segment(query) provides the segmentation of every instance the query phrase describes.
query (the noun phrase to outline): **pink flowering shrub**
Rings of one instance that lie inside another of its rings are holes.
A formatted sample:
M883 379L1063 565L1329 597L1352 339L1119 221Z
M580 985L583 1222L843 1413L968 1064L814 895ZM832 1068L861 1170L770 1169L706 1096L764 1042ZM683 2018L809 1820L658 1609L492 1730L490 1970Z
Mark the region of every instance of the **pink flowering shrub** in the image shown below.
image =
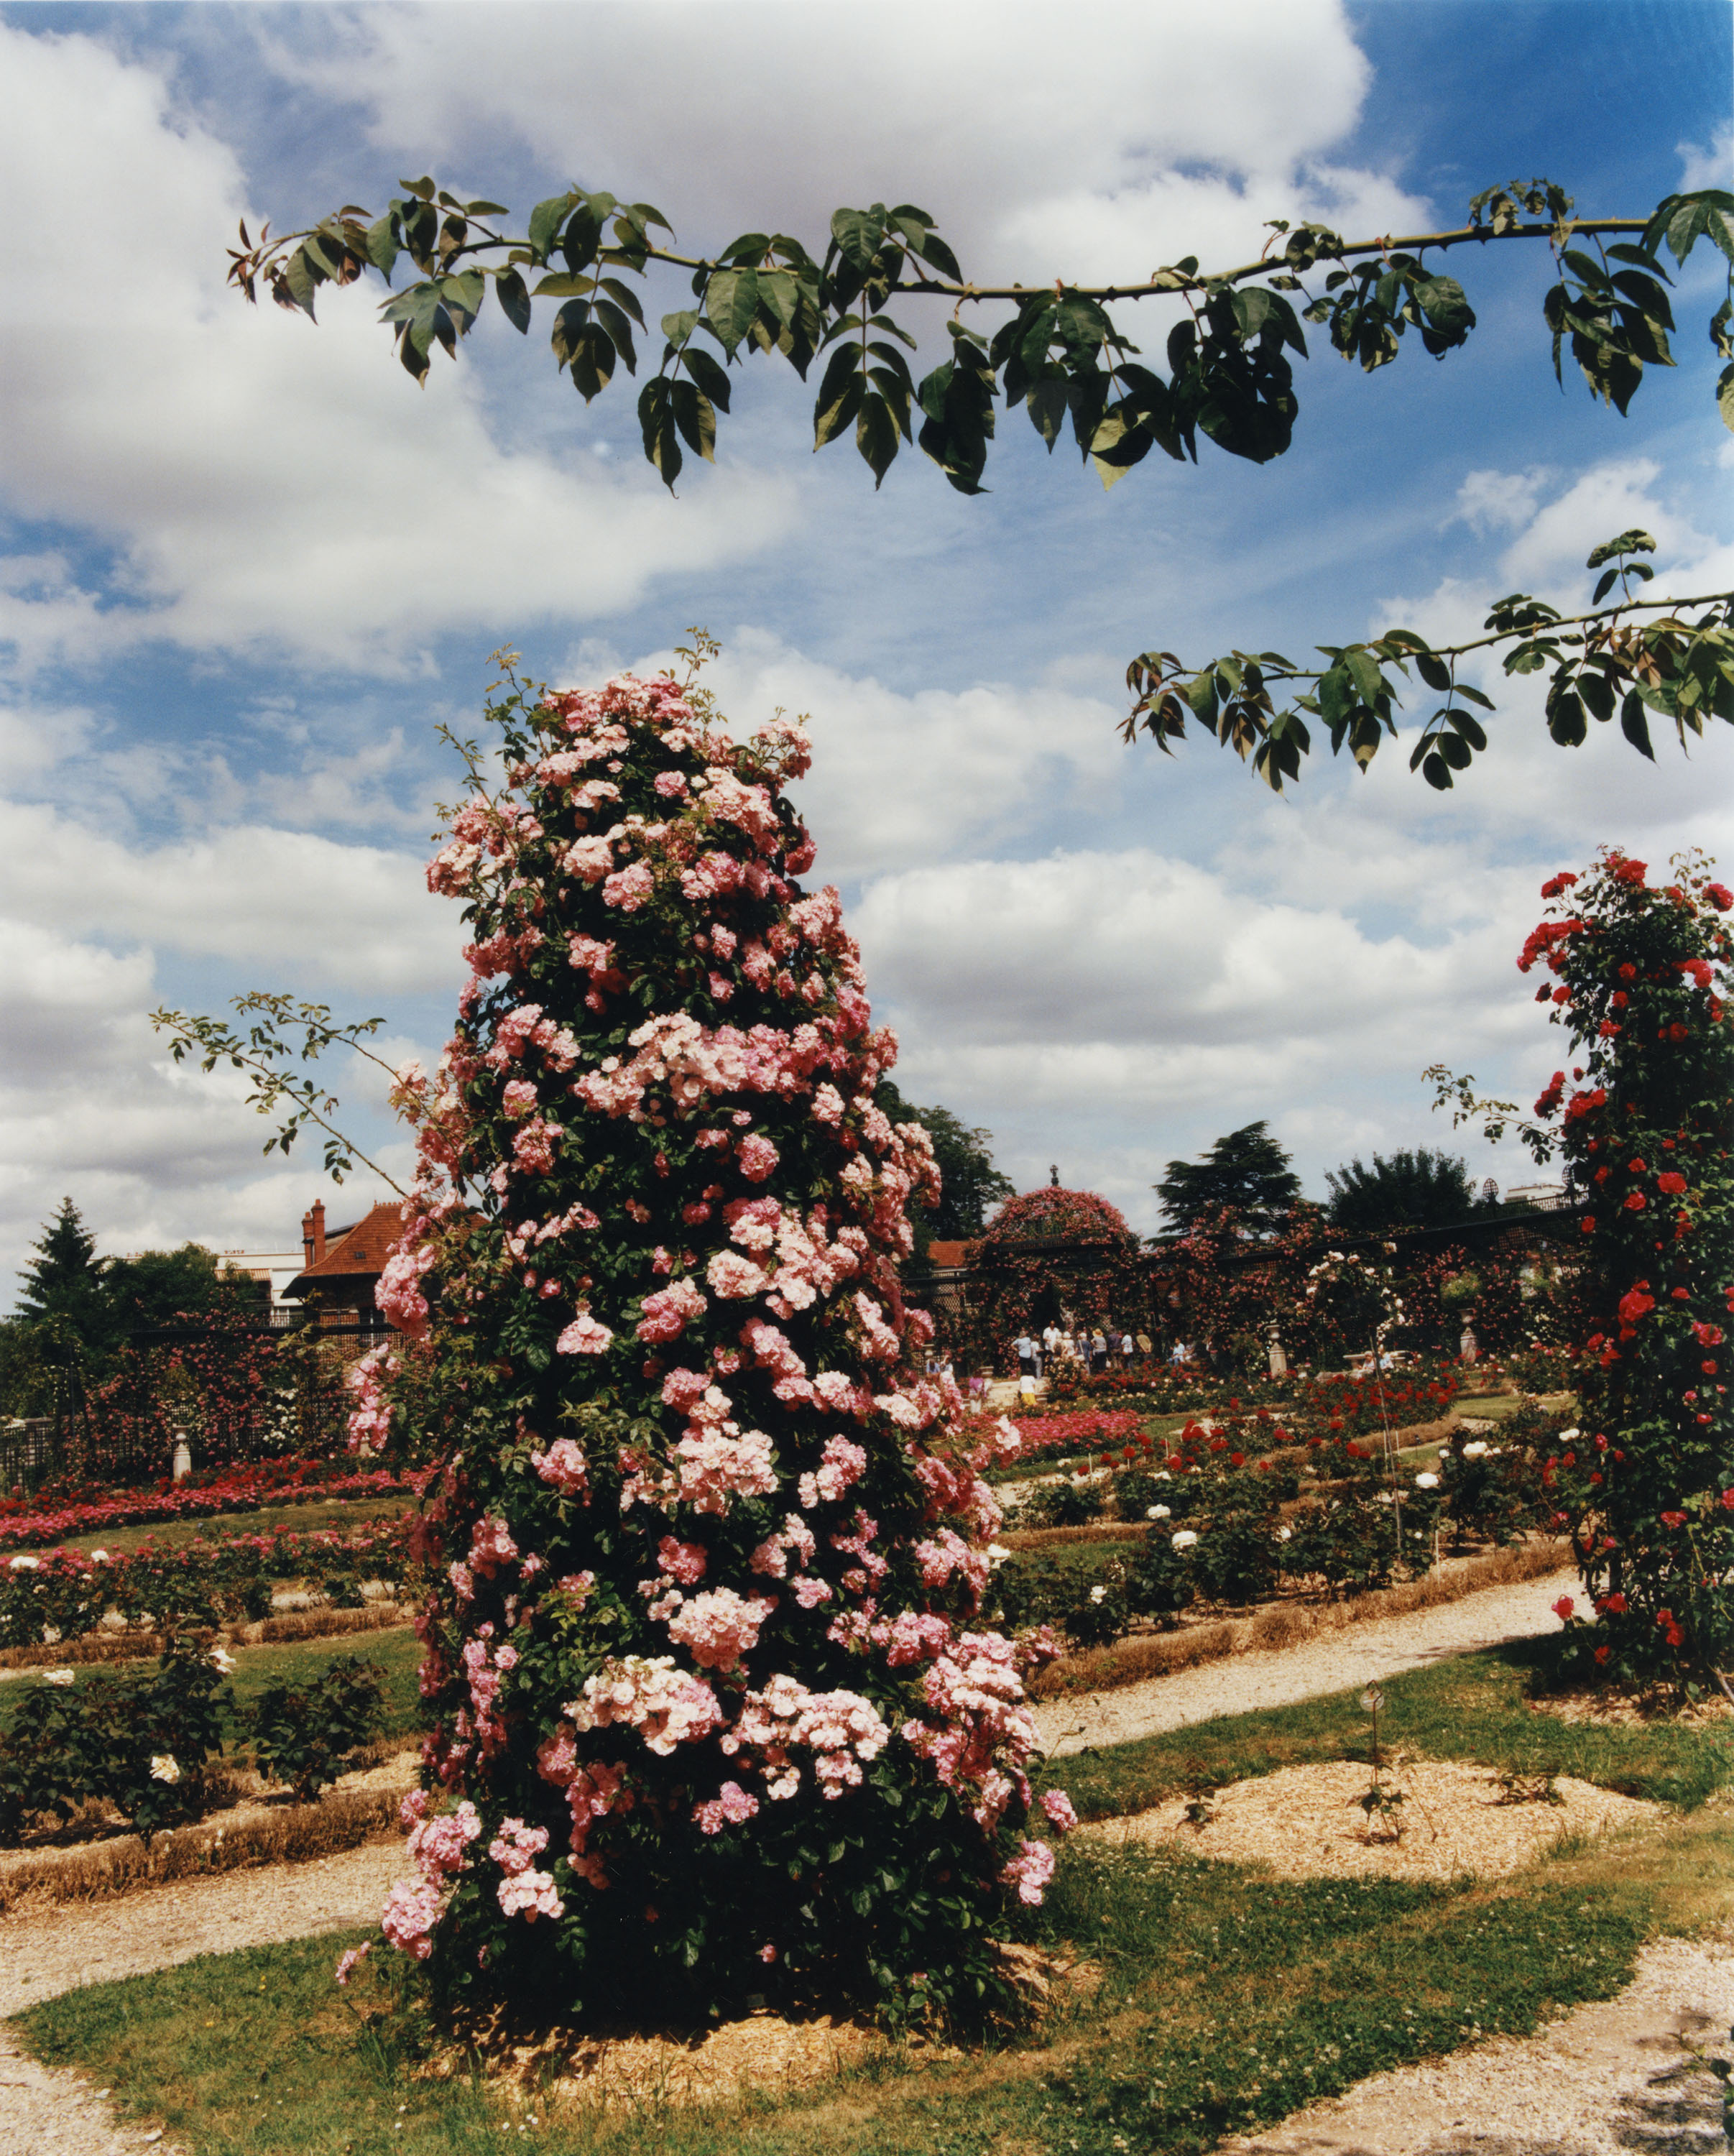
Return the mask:
M749 1991L900 2010L918 1977L939 2011L979 2015L1001 1996L989 1938L1043 1891L1065 1808L1032 1809L1029 1768L1038 1741L1013 1646L977 1620L998 1510L982 1471L1018 1449L1008 1424L966 1423L953 1386L915 1374L932 1326L903 1302L897 1265L913 1247L907 1209L939 1189L926 1132L890 1122L873 1099L896 1043L875 1029L835 891L803 891L813 847L782 789L808 762L801 731L780 721L743 747L673 680L622 679L594 693L507 694L495 706L510 783L461 808L428 882L465 905L475 969L437 1077L408 1100L421 1158L397 1270L426 1303L434 1382L418 1396L430 1481L418 1532L433 1589L420 1620L430 1717L410 1880L395 1890L383 1927L447 2001L510 1998L579 2015L736 2010ZM407 1430L382 1363L369 1427Z

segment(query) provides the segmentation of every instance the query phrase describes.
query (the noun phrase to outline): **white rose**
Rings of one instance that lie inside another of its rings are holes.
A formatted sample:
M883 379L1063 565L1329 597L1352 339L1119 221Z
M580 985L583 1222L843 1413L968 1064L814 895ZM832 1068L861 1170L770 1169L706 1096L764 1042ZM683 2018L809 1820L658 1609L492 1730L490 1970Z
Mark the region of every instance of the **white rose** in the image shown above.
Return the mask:
M1485 1455L1490 1449L1485 1441L1477 1440L1465 1445L1462 1449L1463 1457L1467 1458L1477 1458Z
M1199 1538L1196 1531L1183 1530L1175 1533L1172 1539L1172 1547L1177 1550L1187 1548L1197 1543Z
M1439 1482L1439 1477L1436 1473L1423 1472L1415 1476L1415 1486L1419 1489L1429 1490L1438 1488Z
M95 1563L105 1563L110 1561L109 1553L103 1549L92 1550L90 1554L91 1562Z
M1090 1589L1089 1599L1092 1604L1100 1604L1105 1599L1107 1589L1104 1584L1099 1584Z
M233 1655L220 1648L213 1648L209 1658L210 1661L218 1672L225 1676L232 1674L238 1665Z
M1147 1517L1152 1520L1171 1517L1171 1508L1162 1505L1156 1505L1147 1508Z
M181 1778L181 1771L177 1761L172 1754L152 1755L150 1763L151 1778L166 1784L176 1784Z
M1561 1442L1567 1442L1578 1440L1583 1435L1580 1429L1574 1427L1559 1431L1558 1438Z
M40 1560L33 1555L23 1554L13 1557L10 1562L10 1569L33 1571L39 1568Z
M74 1671L70 1668L45 1670L43 1673L43 1681L47 1684L59 1687L70 1686L74 1682Z
M1285 1526L1279 1529L1275 1538L1280 1543L1284 1543L1291 1538L1292 1532L1290 1527Z

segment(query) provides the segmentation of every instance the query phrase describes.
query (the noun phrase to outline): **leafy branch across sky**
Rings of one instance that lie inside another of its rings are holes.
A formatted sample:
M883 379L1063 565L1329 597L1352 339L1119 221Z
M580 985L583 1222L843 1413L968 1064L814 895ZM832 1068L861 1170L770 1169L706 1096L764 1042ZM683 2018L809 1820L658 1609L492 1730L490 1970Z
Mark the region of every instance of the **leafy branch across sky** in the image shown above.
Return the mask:
M1515 241L1546 244L1558 273L1542 305L1557 377L1568 354L1596 396L1624 414L1649 366L1675 366L1666 252L1678 269L1702 239L1726 259L1727 286L1709 321L1721 417L1734 429L1734 196L1717 189L1669 195L1646 216L1577 218L1572 198L1543 178L1482 190L1455 229L1350 240L1320 224L1275 222L1257 258L1213 272L1190 257L1125 283L981 285L969 281L930 213L909 204L837 210L822 254L787 234L745 234L711 255L677 252L669 222L653 206L574 187L536 205L518 235L503 204L457 198L426 178L406 182L380 218L351 203L309 229L254 241L244 223L228 277L251 300L262 282L280 305L313 317L317 291L412 265L418 276L382 305L402 365L425 382L437 346L454 357L494 291L500 312L524 334L546 301L554 358L587 403L639 366L644 282L654 267L686 272L693 302L660 317L661 359L638 395L644 455L671 489L689 451L711 461L737 367L756 352L819 374L813 417L815 449L852 434L878 485L905 443L918 445L960 492L979 494L999 404L1023 410L1050 451L1065 432L1108 486L1154 451L1196 463L1200 435L1232 455L1265 463L1289 449L1299 411L1292 362L1309 356L1304 322L1322 328L1332 348L1369 373L1397 360L1410 333L1436 359L1465 344L1477 321L1462 284L1425 258ZM1132 660L1127 739L1146 732L1167 750L1192 718L1279 790L1311 751L1310 713L1363 770L1388 735L1409 669L1445 701L1425 723L1410 765L1442 788L1485 747L1486 694L1458 679L1459 659L1497 647L1511 675L1552 667L1546 710L1552 738L1568 747L1617 713L1627 741L1649 757L1649 712L1670 720L1683 746L1710 716L1734 721L1734 593L1677 603L1643 601L1629 591L1652 541L1627 532L1590 557L1612 562L1588 613L1568 618L1524 593L1496 602L1480 639L1437 649L1408 629L1321 650L1321 668L1236 650L1195 669L1162 649ZM917 341L892 307L931 298L950 302L948 354L918 382L910 367ZM1151 365L1111 309L1162 297L1184 308L1164 339L1165 372ZM990 334L962 317L989 303L1013 310Z
M233 1009L248 1026L244 1034L216 1018L161 1009L150 1014L153 1030L167 1034L172 1058L177 1064L193 1057L205 1073L224 1063L248 1077L249 1103L259 1114L282 1118L262 1148L288 1154L297 1136L309 1124L325 1132L324 1169L338 1183L360 1165L405 1197L402 1186L330 1120L341 1102L296 1065L311 1065L329 1048L346 1048L375 1065L392 1079L395 1095L404 1086L403 1075L363 1044L385 1024L382 1017L353 1022L337 1022L329 1007L269 992L250 992L233 999Z

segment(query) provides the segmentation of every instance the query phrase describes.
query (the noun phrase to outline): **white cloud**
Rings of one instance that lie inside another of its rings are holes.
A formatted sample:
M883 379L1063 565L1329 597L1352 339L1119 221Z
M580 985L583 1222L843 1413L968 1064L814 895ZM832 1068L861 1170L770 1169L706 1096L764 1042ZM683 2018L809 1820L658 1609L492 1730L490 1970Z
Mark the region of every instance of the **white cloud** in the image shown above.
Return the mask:
M248 203L234 152L187 118L160 76L82 36L47 37L0 23L0 57L10 88L0 179L11 208L0 254L9 295L0 341L9 406L3 481L14 513L82 531L120 556L109 594L52 554L13 559L1 576L0 632L30 664L69 654L85 663L154 638L202 649L295 653L305 663L362 671L415 669L433 633L609 611L636 600L655 578L750 557L787 529L795 498L784 482L736 466L678 504L636 463L613 479L593 462L501 447L490 432L480 374L441 364L420 397L403 379L366 305L333 305L320 328L246 305L222 289L223 251ZM123 202L135 219L125 301L45 234L101 228Z
M262 826L237 826L161 846L131 846L44 805L0 803L0 906L13 921L231 961L253 975L251 986L305 985L316 990L408 993L455 987L462 927L454 907L426 894L422 857Z
M269 49L277 67L364 110L373 143L394 155L466 167L481 184L503 135L518 139L562 178L574 166L574 113L582 113L580 180L628 198L650 193L691 244L719 245L742 228L818 235L838 203L910 200L937 217L975 280L1133 274L1212 244L1242 255L1263 217L1306 213L1403 222L1415 203L1379 176L1329 162L1357 121L1371 74L1338 0L1229 0L1205 12L1167 0L1099 0L1062 23L1044 6L959 0L942 8L835 3L737 9L690 4L412 8L385 5L321 14L316 49L290 27ZM647 95L679 126L645 126ZM1131 250L1106 259L1093 232ZM774 115L775 157L766 156L767 116Z
M1199 1095L1231 1085L1250 1062L1284 1065L1292 1079L1329 1056L1352 1051L1361 1066L1408 1067L1428 1028L1466 997L1487 992L1510 961L1485 920L1423 941L1398 931L1372 936L1336 906L1259 900L1195 865L1136 850L1055 855L1039 861L972 861L881 878L869 886L853 916L876 996L892 1014L947 1041L947 1055L1005 1059L1012 1095L1054 1098L1055 1072L1082 1098L1097 1093L1156 1104L1177 1086Z
M1519 475L1493 470L1470 471L1459 488L1457 496L1458 508L1450 521L1463 521L1480 535L1495 530L1511 530L1526 522L1534 516L1540 488L1545 482L1547 473L1538 470Z
M1734 186L1734 126L1724 128L1707 147L1684 141L1675 145L1675 154L1680 158L1682 167L1679 184L1679 192L1691 192L1711 188L1727 189Z
M1100 796L1128 754L1113 736L1116 711L1057 685L978 682L962 690L895 691L871 675L851 675L792 649L768 632L748 625L735 631L704 678L742 738L779 708L811 716L814 762L796 798L819 848L814 876L841 884L887 868L963 855L1025 835L1069 799ZM642 671L670 664L666 651L635 662Z
M266 1127L246 1105L244 1081L225 1068L208 1075L170 1061L143 1015L154 988L152 958L143 950L119 954L39 925L13 919L0 927L0 993L8 1017L0 1039L0 1308L12 1304L13 1276L64 1194L73 1194L104 1255L198 1240L213 1248L280 1246L292 1240L300 1212L322 1186L317 1150L303 1142L293 1164L261 1173L260 1147ZM384 1164L398 1171L407 1149L388 1133Z

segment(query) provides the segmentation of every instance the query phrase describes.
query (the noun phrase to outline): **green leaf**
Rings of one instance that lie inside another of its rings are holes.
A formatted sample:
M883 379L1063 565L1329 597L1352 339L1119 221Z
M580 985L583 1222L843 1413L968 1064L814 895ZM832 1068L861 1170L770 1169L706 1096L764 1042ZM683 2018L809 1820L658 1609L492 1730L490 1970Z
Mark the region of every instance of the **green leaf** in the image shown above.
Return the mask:
M1650 740L1643 697L1635 690L1628 693L1622 701L1620 720L1621 730L1625 738L1649 760L1654 762L1654 749Z
M435 185L431 177L424 177L419 180L413 181L399 180L398 186L407 193L425 202L432 202L435 192Z
M467 202L462 206L465 215L472 218L485 216L503 216L510 213L508 206L485 200Z
M558 272L547 274L540 279L534 289L534 295L563 298L587 298L594 293L597 281L593 276Z
M1371 706L1386 690L1379 666L1362 646L1350 646L1344 654L1344 662L1352 675L1365 703Z
M831 220L832 238L840 254L863 279L872 271L874 259L883 234L883 212L875 214L858 209L839 208Z
M898 452L900 429L897 418L885 397L870 392L862 396L856 420L857 449L875 474L876 491Z
M528 243L540 261L546 262L562 221L576 197L568 193L541 201L532 209L528 225Z
M731 383L725 368L702 346L689 345L681 355L681 362L701 393L725 413L730 409Z
M1491 699L1483 692L1469 685L1460 683L1456 687L1454 693L1461 700L1470 702L1489 711L1494 710L1495 706Z
M1449 668L1429 651L1414 654L1414 665L1422 680L1428 686L1440 693L1449 693L1451 686L1451 678Z
M370 227L367 237L367 254L372 264L389 280L397 257L400 250L396 237L392 217L388 213Z
M646 383L639 398L639 410L645 455L671 490L684 462L678 439L672 404L672 382L660 376Z
M749 267L724 270L712 275L706 286L705 298L706 318L731 359L747 332L758 310L759 298L757 274Z
M706 460L714 462L716 415L710 401L692 383L676 380L671 386L670 399L675 421L685 441Z
M826 385L815 405L815 450L828 444L855 418L865 392L860 374L853 369L844 370L840 384L834 394L827 395L834 368L827 371Z
M1718 376L1716 388L1717 409L1725 426L1734 431L1734 362L1731 362Z
M531 321L531 300L521 275L515 268L509 268L500 273L495 280L496 294L502 311L510 322L522 333L527 333Z
M940 272L941 276L960 285L964 281L961 267L948 244L936 233L929 231L924 243L917 251L928 264Z
M1579 695L1598 723L1611 721L1615 704L1615 690L1613 680L1607 675L1593 670L1581 670L1577 678Z
M1051 454L1066 417L1068 404L1068 384L1064 371L1056 366L1029 388L1025 402L1030 420Z
M296 305L311 319L315 319L314 295L319 283L324 281L324 275L309 256L305 246L295 249L285 267L285 280Z

